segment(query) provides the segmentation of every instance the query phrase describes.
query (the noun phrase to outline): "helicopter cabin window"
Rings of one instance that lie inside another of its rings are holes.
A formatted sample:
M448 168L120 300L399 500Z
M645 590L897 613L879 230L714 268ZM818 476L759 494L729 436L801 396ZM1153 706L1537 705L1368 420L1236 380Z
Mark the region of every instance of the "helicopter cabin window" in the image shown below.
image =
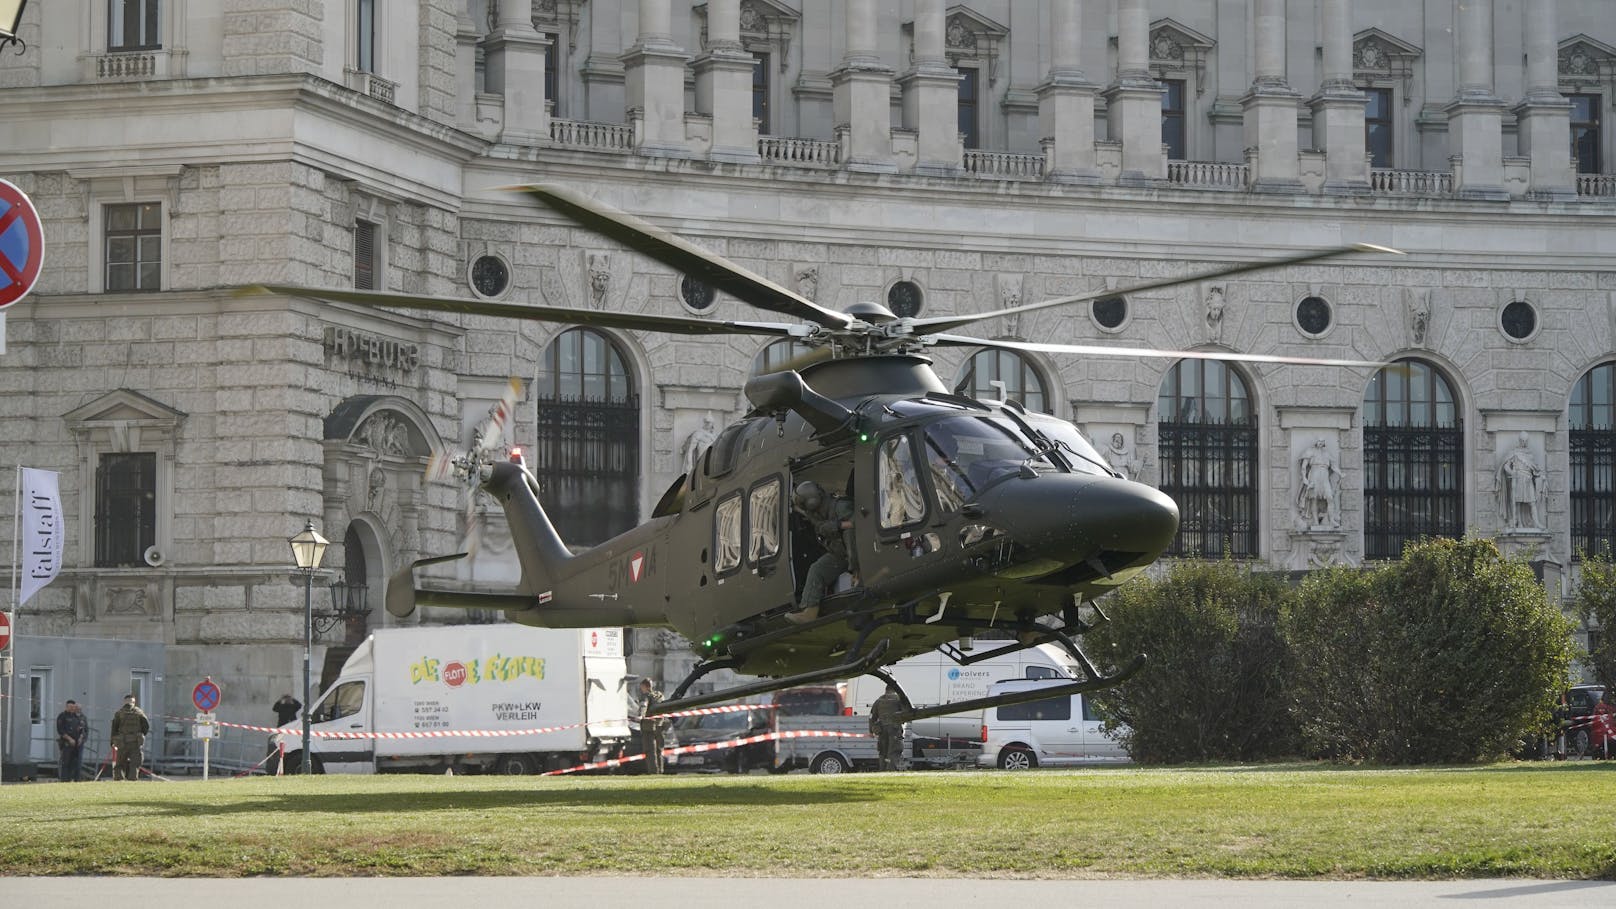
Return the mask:
M742 497L737 493L724 499L715 507L714 572L721 575L734 571L739 567L742 559Z
M777 556L780 548L781 504L781 482L777 477L756 486L750 491L748 504L749 534L748 558L753 565Z
M963 416L941 420L926 427L925 436L928 455L928 468L932 474L940 505L947 510L956 509L960 503L999 481L1017 475L1024 463L1034 469L1049 470L1056 469L1047 459L1035 456L1029 445L1010 429L993 420Z
M884 530L895 529L917 523L925 517L925 505L923 491L920 485L910 437L906 434L887 439L881 444L879 467L879 489L880 527Z
M1063 421L1046 418L1040 419L1030 413L1026 418L1032 427L1046 436L1050 442L1060 449L1059 453L1074 473L1111 477L1112 473L1103 457L1075 426Z

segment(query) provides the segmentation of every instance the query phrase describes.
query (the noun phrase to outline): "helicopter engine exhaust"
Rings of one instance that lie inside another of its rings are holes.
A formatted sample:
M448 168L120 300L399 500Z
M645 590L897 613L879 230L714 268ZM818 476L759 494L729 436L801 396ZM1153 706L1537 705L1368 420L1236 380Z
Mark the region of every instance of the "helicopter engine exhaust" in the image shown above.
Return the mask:
M773 412L788 410L795 412L816 431L816 437L823 439L850 432L855 419L854 413L839 403L818 393L808 386L801 374L792 370L753 377L744 387L745 396L757 409Z

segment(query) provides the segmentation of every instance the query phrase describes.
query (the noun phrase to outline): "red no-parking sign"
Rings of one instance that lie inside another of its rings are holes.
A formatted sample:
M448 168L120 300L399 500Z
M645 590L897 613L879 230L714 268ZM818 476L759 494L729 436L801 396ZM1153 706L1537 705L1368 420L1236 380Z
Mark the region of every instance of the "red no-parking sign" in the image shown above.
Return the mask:
M28 197L16 186L0 178L0 310L22 299L33 287L39 276L43 259L43 240L41 224L38 214Z

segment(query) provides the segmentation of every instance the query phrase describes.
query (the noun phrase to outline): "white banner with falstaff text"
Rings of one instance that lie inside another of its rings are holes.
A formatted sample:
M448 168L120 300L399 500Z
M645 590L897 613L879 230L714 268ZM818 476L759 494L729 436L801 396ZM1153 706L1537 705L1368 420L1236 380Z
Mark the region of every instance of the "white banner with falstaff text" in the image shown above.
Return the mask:
M21 479L20 486L19 515L22 531L21 590L18 605L25 604L34 593L46 586L58 575L62 562L64 527L57 472L19 467Z

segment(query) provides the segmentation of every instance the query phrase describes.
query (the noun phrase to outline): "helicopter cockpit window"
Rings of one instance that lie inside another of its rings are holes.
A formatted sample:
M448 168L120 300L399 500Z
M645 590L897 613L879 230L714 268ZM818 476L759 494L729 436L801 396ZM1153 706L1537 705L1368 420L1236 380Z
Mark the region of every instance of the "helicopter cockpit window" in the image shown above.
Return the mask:
M1024 463L1036 470L1049 471L1057 469L1047 458L1036 456L1029 442L1023 441L1011 427L1001 425L996 421L973 417L958 417L941 420L926 427L925 434L929 465L936 481L939 498L964 499L980 492L999 480L1016 475Z
M886 439L881 445L879 464L879 503L882 529L893 529L918 522L925 517L925 504L922 488L919 483L911 439L907 434Z
M714 572L720 575L738 568L741 562L742 548L742 498L738 493L720 501L715 510Z
M1060 454L1076 473L1111 476L1104 459L1087 439L1072 425L1063 421L1034 419L1029 421L1034 428L1043 433L1053 442L1061 446Z
M778 554L780 546L780 530L781 514L780 503L781 481L777 478L752 488L749 497L749 524L750 528L748 554L749 560L754 564L772 558Z

